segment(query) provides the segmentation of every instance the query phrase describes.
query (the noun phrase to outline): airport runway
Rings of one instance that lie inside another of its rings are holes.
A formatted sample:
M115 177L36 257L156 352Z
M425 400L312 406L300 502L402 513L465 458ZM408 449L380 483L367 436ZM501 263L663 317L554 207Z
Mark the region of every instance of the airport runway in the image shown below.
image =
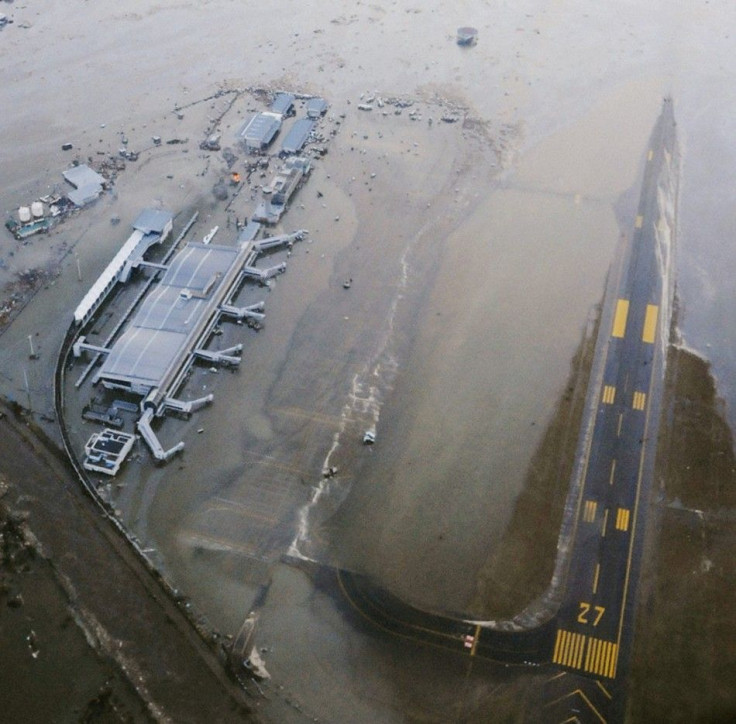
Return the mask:
M662 392L665 344L669 321L661 311L671 304L657 236L662 214L659 183L665 164L671 164L675 151L675 124L671 100L667 100L652 136L628 260L616 284L613 313L606 344L598 347L604 355L603 375L594 412L592 433L583 462L584 471L564 600L557 617L552 662L580 676L555 677L555 690L560 686L581 692L561 708L576 706L588 715L580 721L616 721L624 719L624 690L631 644L644 529L653 471ZM586 701L586 692L600 695L602 711L590 700Z
M622 722L625 711L625 687L633 627L646 509L652 478L661 401L671 289L666 278L668 259L664 259L658 235L663 223L662 179L672 178L668 171L677 151L672 103L668 98L650 140L641 195L629 248L612 283L600 333L608 336L598 343L594 368L603 372L591 380L589 414L581 427L582 483L576 509L563 602L556 616L535 630L503 631L461 618L428 613L408 605L362 576L344 570L337 573L340 589L352 608L371 624L388 633L461 654L516 665L553 664L557 667L546 683L538 721Z

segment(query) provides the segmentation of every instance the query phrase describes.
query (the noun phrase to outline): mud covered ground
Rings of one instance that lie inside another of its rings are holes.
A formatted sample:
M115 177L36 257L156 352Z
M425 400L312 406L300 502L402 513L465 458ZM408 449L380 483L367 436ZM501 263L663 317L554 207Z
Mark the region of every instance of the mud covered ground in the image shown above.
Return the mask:
M731 616L733 586L736 581L736 535L732 526L736 513L736 469L731 436L708 364L690 351L673 346L669 354L663 426L660 438L655 490L650 512L630 684L628 721L731 721L736 709L732 673L736 658L736 639ZM34 494L36 466L26 468L31 475L20 475L18 465L10 469L5 457L0 513L1 539L0 638L8 667L0 700L3 710L26 720L87 721L141 721L155 716L144 696L135 692L129 675L99 636L90 636L81 613L90 604L89 591L73 589L65 582L70 559L79 557L73 548L48 558L45 551L54 548ZM500 617L513 614L544 590L551 574L554 550L565 494L574 435L586 381L594 332L590 332L581 344L555 418L547 430L503 541L485 571L474 602L479 609ZM515 673L482 699L510 721L529 714L529 704L542 680L538 674ZM140 648L133 653L130 642L122 643L132 669L144 670L147 664ZM35 457L33 449L15 439L21 467L25 456ZM492 682L499 672L475 672ZM203 712L191 711L193 721L202 721ZM61 515L61 528L75 524ZM233 719L248 720L244 710ZM3 439L12 439L9 427Z
M101 721L251 721L247 695L229 680L216 654L217 641L208 646L185 618L185 600L180 606L166 596L158 584L88 498L53 449L30 431L25 416L3 407L0 423L0 647L4 654L0 706L2 721L48 722Z
M736 689L733 682L736 665L736 630L733 624L733 605L736 580L736 470L732 434L724 419L726 415L707 362L686 349L674 348L670 350L666 389L666 404L659 442L655 498L651 505L640 592L640 600L632 663L629 720L634 721L728 722L736 718Z

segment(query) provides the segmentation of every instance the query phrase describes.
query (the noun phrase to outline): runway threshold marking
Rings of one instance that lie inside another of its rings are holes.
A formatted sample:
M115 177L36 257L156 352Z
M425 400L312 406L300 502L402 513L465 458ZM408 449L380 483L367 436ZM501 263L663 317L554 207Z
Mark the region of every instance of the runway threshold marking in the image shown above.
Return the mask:
M558 628L553 655L553 663L563 666L612 679L616 676L617 663L619 652L619 647L617 643Z
M627 531L629 527L630 517L630 510L625 508L618 508L617 512L616 523L616 529L622 531Z
M584 522L594 522L597 510L597 501L587 500L586 499L584 508L583 517Z
M625 299L618 299L613 322L612 337L623 338L625 334L627 320L629 308L629 300Z
M615 642L589 637L585 661L584 669L587 673L591 673L613 679L616 673L619 646Z
M659 305L648 304L646 308L645 318L642 337L642 341L646 343L654 343L655 339Z
M616 388L611 385L605 385L603 389L602 402L605 404L614 404Z
M632 405L633 409L641 411L645 409L646 403L646 393L639 391L634 393L633 397L633 401Z

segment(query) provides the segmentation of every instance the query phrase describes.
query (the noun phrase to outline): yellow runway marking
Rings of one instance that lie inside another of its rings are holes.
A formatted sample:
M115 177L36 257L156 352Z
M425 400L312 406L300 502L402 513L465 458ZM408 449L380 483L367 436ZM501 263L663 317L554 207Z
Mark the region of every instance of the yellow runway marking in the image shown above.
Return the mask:
M615 678L617 665L618 653L618 646L616 643L592 637L588 637L584 668L586 672L591 673L609 678Z
M597 508L597 501L587 500L585 502L583 517L584 522L593 522L595 519Z
M603 520L601 536L605 537L606 533L607 523L609 510L607 508L604 512L604 516Z
M597 562L594 575L593 588L593 594L597 593L597 589L598 585L600 570L600 564L598 563Z
M637 215L635 221L635 228L637 229L641 229L643 225L643 215Z
M629 307L629 300L623 299L618 299L614 317L612 335L614 337L623 338L625 333L627 319Z
M615 473L616 465L616 459L612 460L611 468L609 478L609 485L613 485Z
M656 305L648 304L646 310L645 319L642 337L642 341L646 343L654 343L655 339L656 329L658 317L658 311L659 307Z
M622 423L623 413L620 413L619 415L617 431L617 436L620 436L622 427Z
M612 699L612 696L605 687L600 681L596 681L596 685L597 684L599 688L603 693L609 700Z
M582 634L558 629L553 656L553 662L570 668L581 669L587 636Z
M596 716L601 723L602 724L607 724L606 720L595 707L590 700L580 688L578 688L545 705L545 708L553 707L566 699L579 695L586 705ZM567 719L561 722L561 724L579 724L580 720L575 714Z
M630 510L623 508L618 508L616 520L616 530L626 531L628 530L630 518Z
M480 630L480 625L476 625L472 647L470 652L470 656L475 656L477 646L479 638Z
M553 656L553 663L574 669L581 669L586 672L609 678L615 678L619 651L616 643L574 632L558 629L555 644Z
M646 393L642 392L635 392L633 396L633 409L638 410L644 410L646 402Z
M605 404L613 404L615 397L616 387L609 385L605 385L603 389L602 402Z

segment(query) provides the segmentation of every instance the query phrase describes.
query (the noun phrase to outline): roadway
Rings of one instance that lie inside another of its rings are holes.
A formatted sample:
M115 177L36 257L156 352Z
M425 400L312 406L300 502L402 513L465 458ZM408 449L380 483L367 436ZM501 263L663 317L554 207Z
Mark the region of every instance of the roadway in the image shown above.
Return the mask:
M647 503L652 479L662 391L672 289L668 281L670 254L658 237L673 220L665 215L667 184L673 182L672 163L676 156L676 136L672 102L667 98L651 137L639 204L629 245L616 277L610 283L597 350L588 396L588 417L582 423L579 467L582 477L572 530L564 595L558 614L536 629L522 631L502 630L454 616L443 616L413 608L358 573L336 572L343 595L360 616L385 632L443 649L513 665L555 664L555 670L545 684L542 708L535 720L607 723L625 718L625 687L631 643Z

